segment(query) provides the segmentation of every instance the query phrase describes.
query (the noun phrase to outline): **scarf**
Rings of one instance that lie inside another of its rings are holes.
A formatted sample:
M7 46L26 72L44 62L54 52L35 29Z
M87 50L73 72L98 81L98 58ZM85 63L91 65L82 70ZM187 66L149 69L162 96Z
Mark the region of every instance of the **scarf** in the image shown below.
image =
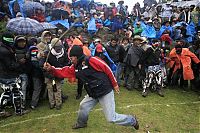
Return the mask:
M58 59L64 55L64 48L61 48L63 49L59 52L56 52L54 48L53 49L51 43L49 46L49 49L51 49L51 54L53 55Z

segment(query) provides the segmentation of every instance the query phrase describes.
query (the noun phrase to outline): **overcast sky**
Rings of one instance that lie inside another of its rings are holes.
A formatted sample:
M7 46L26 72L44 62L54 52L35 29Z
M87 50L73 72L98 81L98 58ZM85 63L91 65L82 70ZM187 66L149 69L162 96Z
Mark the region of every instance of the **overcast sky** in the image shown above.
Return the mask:
M131 8L132 10L132 8L135 4L135 3L139 2L142 7L143 5L143 0L124 0L124 5L128 5L130 9ZM113 2L117 4L119 0L95 0L93 1L100 2L105 3L106 4L110 4L108 3Z

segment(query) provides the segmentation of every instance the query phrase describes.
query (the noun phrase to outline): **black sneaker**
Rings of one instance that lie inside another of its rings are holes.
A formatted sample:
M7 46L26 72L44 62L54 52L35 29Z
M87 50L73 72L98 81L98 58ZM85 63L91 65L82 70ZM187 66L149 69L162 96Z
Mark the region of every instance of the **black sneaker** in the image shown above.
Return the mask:
M70 96L64 95L60 96L62 97L62 103L64 103L69 97Z
M72 129L76 129L83 128L87 127L87 124L81 125L80 125L77 123L75 123L72 127Z
M158 95L162 97L164 97L163 91L160 89L158 89Z
M142 95L144 97L146 97L148 95L148 91L147 90L143 90Z
M17 116L21 116L25 114L27 114L31 112L30 110L24 110L20 113L16 113Z
M139 123L135 115L132 116L134 117L136 122L133 126L136 130L139 130Z

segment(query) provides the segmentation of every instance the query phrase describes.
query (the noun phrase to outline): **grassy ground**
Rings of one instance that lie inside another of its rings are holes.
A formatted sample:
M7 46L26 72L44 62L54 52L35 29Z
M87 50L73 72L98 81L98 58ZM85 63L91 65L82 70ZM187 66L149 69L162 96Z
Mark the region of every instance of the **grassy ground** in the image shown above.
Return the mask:
M107 123L105 118L101 110L99 110L100 106L96 106L94 110L91 112L88 123L88 127L83 129L77 130L72 130L71 127L76 120L78 107L81 100L77 101L75 98L76 91L75 86L65 85L64 90L65 94L69 94L69 100L64 103L62 110L50 110L48 107L48 102L46 101L42 102L38 108L29 114L20 117L18 116L14 116L0 121L0 133L42 133L40 132L49 133L72 133L70 132L79 133L127 133L134 132L143 133L149 131L152 133L199 133L200 129L200 102L197 94L191 91L185 92L179 89L165 89L165 98L160 97L156 94L152 93L146 98L141 97L140 92L136 91L128 91L121 87L121 92L119 95L115 94L116 100L116 108L117 112L121 113L130 114L136 114L139 120L140 126L140 130L136 131L131 127L126 127L115 125L116 124Z

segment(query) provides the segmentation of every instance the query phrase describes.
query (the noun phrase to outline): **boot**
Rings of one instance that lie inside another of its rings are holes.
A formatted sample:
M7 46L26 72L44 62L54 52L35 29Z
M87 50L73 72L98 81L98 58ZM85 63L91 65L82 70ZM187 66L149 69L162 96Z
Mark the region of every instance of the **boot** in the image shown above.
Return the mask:
M53 104L49 104L49 108L51 109L55 108L55 105Z
M62 105L56 105L56 109L59 110L62 108Z
M87 127L87 124L80 125L77 123L75 123L72 127L72 129L76 129L83 128Z
M62 103L63 103L67 100L69 96L67 95L65 95L61 93Z
M164 95L162 89L158 89L158 95L162 97L164 97Z
M0 113L0 118L6 118L12 116L12 114L8 112L3 111L1 112Z
M76 100L79 100L81 98L81 94L79 94L76 96Z
M134 115L132 116L135 118L136 122L133 126L136 130L139 130L139 123L136 116Z
M143 90L142 95L144 97L146 97L148 94L148 89L147 88Z
M31 112L30 110L22 110L22 112L20 113L16 113L17 116L21 116L25 114L27 114Z

